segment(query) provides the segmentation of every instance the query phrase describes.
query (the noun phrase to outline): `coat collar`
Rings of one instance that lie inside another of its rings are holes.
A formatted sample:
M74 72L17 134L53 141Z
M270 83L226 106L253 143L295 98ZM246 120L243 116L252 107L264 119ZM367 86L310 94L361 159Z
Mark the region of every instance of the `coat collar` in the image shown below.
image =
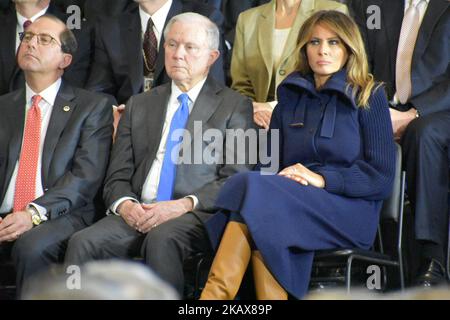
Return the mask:
M348 86L346 72L345 68L341 70L332 75L321 89L317 91L314 84L314 80L312 74L303 76L298 72L292 73L282 82L278 88L278 97L281 104L290 105L295 104L294 113L294 123L289 125L292 127L304 127L306 110L308 106L308 94L299 94L299 90L312 95L320 99L325 106L320 132L320 137L329 138L333 138L336 119L337 107L338 98L344 98L347 103L343 104L354 109L358 108L352 96L351 87ZM323 94L330 98L323 102Z
M323 87L318 91L315 87L314 79L312 73L305 76L301 75L299 72L295 72L290 75L279 85L277 93L280 101L286 96L290 96L286 91L302 89L315 96L319 96L320 93L336 93L342 96L348 100L350 106L356 109L358 107L352 94L352 87L348 85L346 71L346 69L341 69L330 77Z

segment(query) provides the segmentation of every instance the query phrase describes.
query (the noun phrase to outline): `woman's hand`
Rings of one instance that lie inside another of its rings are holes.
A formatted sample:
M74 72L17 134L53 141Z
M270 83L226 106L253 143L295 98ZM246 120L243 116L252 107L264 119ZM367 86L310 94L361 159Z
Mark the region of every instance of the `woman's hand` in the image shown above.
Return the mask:
M269 103L266 102L262 103L257 102L253 102L253 104L254 120L256 124L265 129L268 129L270 123L272 112L273 111Z
M278 174L298 182L303 185L311 185L315 187L321 188L325 188L325 182L324 178L320 175L310 170L298 162L297 164L285 168Z

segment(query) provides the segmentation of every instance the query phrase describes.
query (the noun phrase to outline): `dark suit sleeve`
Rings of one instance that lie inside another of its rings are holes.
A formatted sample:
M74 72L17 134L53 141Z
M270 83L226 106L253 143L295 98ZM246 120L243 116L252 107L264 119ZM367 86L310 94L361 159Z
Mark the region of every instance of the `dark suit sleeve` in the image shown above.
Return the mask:
M115 97L118 89L114 80L114 76L113 71L111 67L111 62L108 55L104 41L105 41L103 31L108 29L106 22L103 22L103 20L99 20L95 27L95 52L92 65L90 74L85 88L92 91L108 93Z
M70 66L65 70L63 77L67 82L76 87L84 88L86 84L89 75L89 71L91 67L92 63L93 39L93 26L87 22L83 22L80 29L76 29L72 30L77 40L78 47L76 52L74 53L72 62Z
M46 191L44 195L33 201L35 203L46 208L52 219L61 214L72 212L77 209L92 203L93 199L100 187L105 174L109 157L112 135L112 106L115 102L114 99L106 97L99 97L97 101L95 107L91 108L89 113L84 120L82 128L79 133L77 149L73 156L73 160L69 169L64 175L60 177L54 185Z
M216 81L222 84L225 84L225 77L224 66L226 57L228 54L227 49L225 43L223 28L224 28L224 18L222 14L219 10L215 9L209 14L208 18L216 24L219 29L220 37L219 43L219 47L220 55L216 62L212 65L209 74L214 77Z
M256 162L256 161L250 164L250 152L255 152L256 148L253 145L246 149L245 164L226 164L225 151L223 157L223 165L219 166L218 171L218 179L207 184L192 193L198 198L199 203L195 210L210 212L215 212L215 205L214 205L220 189L228 178L236 173L251 170ZM250 99L239 97L240 98L226 103L236 103L236 106L228 122L227 129L240 129L247 130L251 128L255 129L253 118L253 109ZM237 153L238 149L234 147L232 160L239 155ZM224 139L234 139L227 133Z
M116 138L111 155L111 159L106 176L103 196L107 209L117 200L122 197L130 197L136 199L140 199L140 197L134 193L131 184L133 176L136 170L133 152L131 125L131 115L133 108L133 97L127 102L125 110L120 120L116 136Z
M441 111L450 111L450 65L449 65L445 74L438 79L434 79L435 81L433 85L429 89L414 97L411 100L412 105L418 110L421 116L434 113ZM449 55L447 58L450 59Z

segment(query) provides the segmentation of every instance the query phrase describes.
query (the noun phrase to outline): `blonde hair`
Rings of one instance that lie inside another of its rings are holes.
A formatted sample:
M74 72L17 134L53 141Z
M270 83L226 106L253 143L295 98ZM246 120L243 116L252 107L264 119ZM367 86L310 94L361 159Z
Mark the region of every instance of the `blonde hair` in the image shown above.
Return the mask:
M373 90L376 90L381 84L376 85L373 75L369 71L367 56L361 34L356 24L352 18L340 12L330 10L328 11L319 11L315 13L306 20L299 31L297 46L299 54L296 70L305 75L312 72L306 53L306 47L311 38L315 26L320 25L336 33L339 38L343 42L348 54L348 58L345 66L347 73L347 79L348 83L352 88L352 95L359 107L368 108L369 106L368 101Z

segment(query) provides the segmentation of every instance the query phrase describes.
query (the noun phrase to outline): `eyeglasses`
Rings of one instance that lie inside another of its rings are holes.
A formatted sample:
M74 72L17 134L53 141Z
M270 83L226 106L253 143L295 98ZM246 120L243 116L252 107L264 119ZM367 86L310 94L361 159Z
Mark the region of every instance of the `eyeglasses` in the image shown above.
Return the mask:
M21 41L27 43L31 41L36 35L38 44L45 46L49 45L53 41L60 46L62 45L54 38L51 35L43 33L44 34L37 34L30 32L20 32L19 35Z

